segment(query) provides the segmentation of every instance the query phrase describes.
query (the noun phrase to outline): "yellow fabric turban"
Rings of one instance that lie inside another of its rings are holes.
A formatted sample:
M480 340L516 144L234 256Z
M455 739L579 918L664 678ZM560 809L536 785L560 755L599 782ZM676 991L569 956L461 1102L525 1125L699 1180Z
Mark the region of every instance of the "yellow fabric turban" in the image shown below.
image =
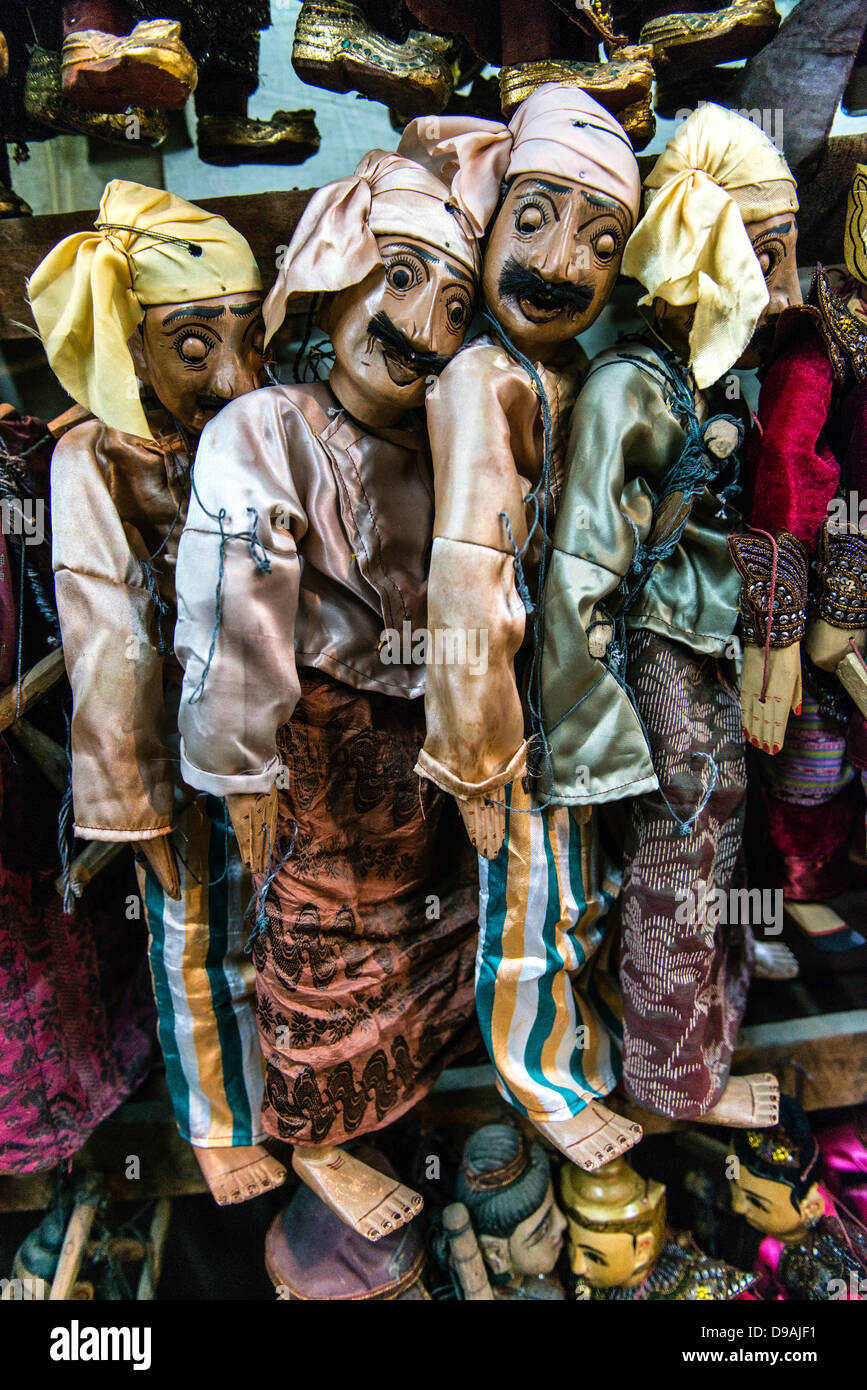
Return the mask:
M867 165L856 165L853 183L849 193L844 239L845 257L846 266L850 274L863 284L867 284Z
M211 214L168 192L114 179L105 188L94 230L69 235L49 252L29 280L29 300L51 367L69 395L107 425L142 438L153 438L140 402L128 341L150 306L194 301L262 288L259 272L248 242L221 217Z
M639 280L648 291L640 302L649 305L656 297L676 306L696 305L690 340L690 362L698 387L706 387L724 375L744 352L770 296L744 224L798 209L796 185L783 155L756 124L735 112L707 102L689 116L666 147L645 182L648 207L625 249L622 272Z

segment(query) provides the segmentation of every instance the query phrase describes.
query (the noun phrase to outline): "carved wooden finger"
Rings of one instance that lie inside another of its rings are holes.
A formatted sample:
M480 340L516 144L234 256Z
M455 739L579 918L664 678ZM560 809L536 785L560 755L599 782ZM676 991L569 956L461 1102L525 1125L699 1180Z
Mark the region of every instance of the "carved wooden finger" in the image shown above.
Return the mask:
M108 841L90 841L85 849L74 860L70 869L70 887L75 897L80 897L86 887L96 875L120 854L129 848L128 842ZM62 874L55 879L55 888L62 897L64 890Z

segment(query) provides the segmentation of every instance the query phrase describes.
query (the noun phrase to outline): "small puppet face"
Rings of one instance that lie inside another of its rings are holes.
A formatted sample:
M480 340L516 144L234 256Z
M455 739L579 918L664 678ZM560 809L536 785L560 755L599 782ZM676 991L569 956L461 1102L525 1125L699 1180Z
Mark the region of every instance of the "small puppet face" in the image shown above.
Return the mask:
M368 424L386 423L423 404L428 376L437 375L461 346L473 312L477 286L470 271L437 246L395 234L383 234L376 237L386 274L370 276L333 296L321 320L331 339L336 360L330 379L332 389L349 412Z
M745 224L764 275L769 294L769 301L761 314L749 345L735 366L744 370L761 366L770 354L779 317L787 308L802 304L802 298L798 279L797 256L797 223L793 213L785 213L759 222Z
M517 1225L509 1238L481 1235L480 1242L486 1260L495 1274L507 1274L513 1277L524 1277L548 1274L553 1270L562 1248L566 1221L555 1201L553 1187L549 1184L544 1200L537 1210Z
M822 1214L825 1204L818 1189L814 1184L800 1201L787 1184L753 1174L742 1162L736 1167L737 1177L729 1180L732 1210L743 1217L747 1223L761 1232L785 1240L796 1240L803 1237L808 1226Z
M515 176L491 229L483 270L483 290L489 306L513 343L532 360L544 361L561 344L584 332L597 319L615 284L631 224L627 210L618 201L564 177L551 178L533 174Z
M662 1243L662 1234L653 1228L634 1234L629 1231L599 1231L584 1227L570 1214L568 1218L569 1259L572 1272L582 1277L588 1284L598 1287L636 1287L657 1259Z
M134 335L130 344L139 377L154 390L161 405L192 433L198 435L208 421L230 400L268 383L265 366L270 354L265 350L261 293L250 291L189 302L147 308L139 335Z

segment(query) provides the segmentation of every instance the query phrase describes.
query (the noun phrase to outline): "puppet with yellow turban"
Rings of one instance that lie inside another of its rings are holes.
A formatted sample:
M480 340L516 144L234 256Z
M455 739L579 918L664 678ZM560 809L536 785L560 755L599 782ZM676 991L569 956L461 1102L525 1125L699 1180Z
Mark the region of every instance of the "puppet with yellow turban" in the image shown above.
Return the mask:
M53 562L65 661L72 689L72 784L75 834L85 839L130 842L146 859L138 874L150 930L151 962L170 1091L180 1131L192 1144L217 1202L239 1202L281 1182L286 1172L262 1147L262 1066L252 1004L252 970L243 952L242 916L251 888L242 866L223 802L196 797L180 778L176 730L181 671L173 650L176 553L190 498L192 457L203 425L232 398L263 384L266 377L260 274L248 244L226 221L161 190L115 179L105 189L94 230L69 235L48 254L29 281L30 301L49 361L62 385L93 417L69 431L55 449L51 471Z
M622 269L641 283L655 316L646 333L605 352L593 362L573 413L564 497L559 513L545 598L542 706L550 759L542 785L555 802L577 807L629 798L622 899L621 976L624 1086L643 1107L671 1116L749 1125L774 1123L778 1091L774 1077L729 1078L732 1050L745 1003L750 949L742 897L732 897L743 826L746 774L734 661L739 579L728 557L727 534L736 527L737 451L744 423L733 415L732 367L755 364L779 313L800 299L795 262L797 190L782 156L758 127L732 111L705 104L683 123L646 179L647 209L626 247Z

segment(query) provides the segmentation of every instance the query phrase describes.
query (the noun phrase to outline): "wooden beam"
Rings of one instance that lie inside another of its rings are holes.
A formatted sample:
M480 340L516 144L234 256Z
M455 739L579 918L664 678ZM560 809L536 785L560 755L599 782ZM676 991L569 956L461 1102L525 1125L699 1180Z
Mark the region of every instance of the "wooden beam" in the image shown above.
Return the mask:
M0 694L0 732L6 730L65 676L65 668L62 649L58 647L38 662L22 676L20 688L14 683L6 687Z
M96 209L74 212L0 220L0 339L24 338L36 333L35 325L26 296L26 282L41 261L57 242L71 233L92 229L97 216ZM265 290L270 288L276 277L279 248L287 245L303 209L315 189L284 191L195 200L198 206L223 216L247 239L257 260Z

